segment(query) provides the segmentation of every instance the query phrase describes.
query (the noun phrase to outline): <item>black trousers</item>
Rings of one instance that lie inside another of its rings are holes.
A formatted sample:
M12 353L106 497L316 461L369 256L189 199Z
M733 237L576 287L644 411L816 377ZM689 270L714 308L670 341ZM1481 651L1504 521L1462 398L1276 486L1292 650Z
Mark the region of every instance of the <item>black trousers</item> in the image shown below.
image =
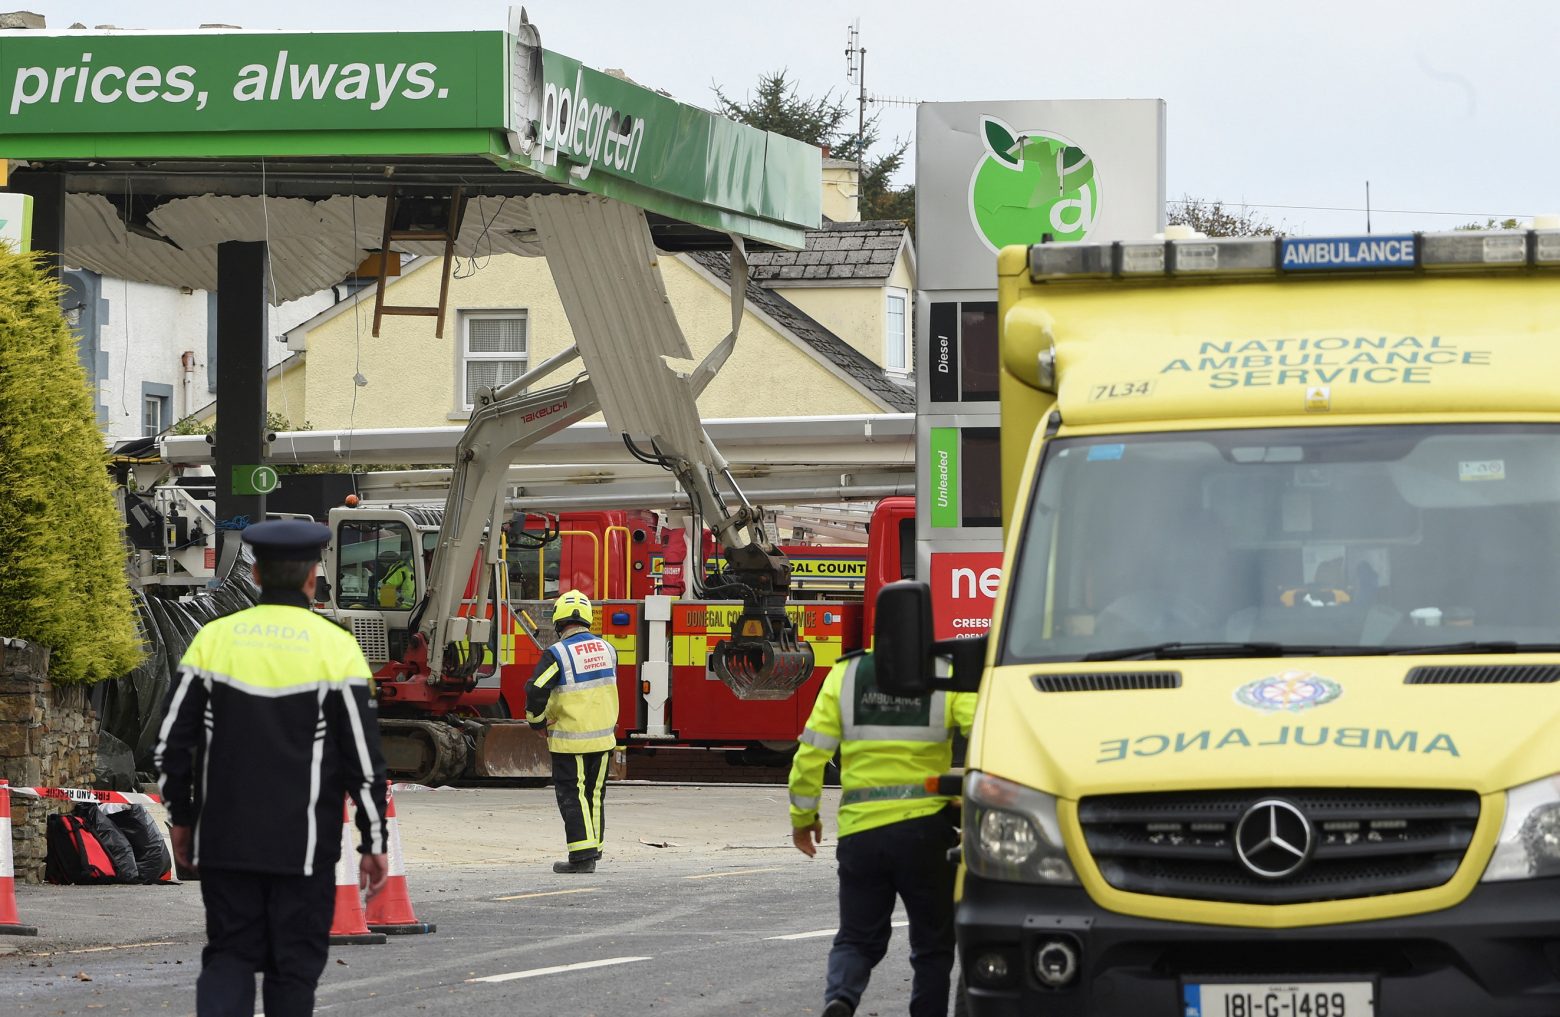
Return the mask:
M570 862L599 858L604 840L605 820L604 797L610 750L590 753L551 753L554 786L560 812L563 819Z
M323 872L310 876L225 871L202 867L200 885L205 908L208 943L202 954L203 967L197 983L197 1017L253 1017L255 1010L255 972L263 973L262 998L266 1017L305 1017L313 1012L316 985L327 961L330 929L334 915L335 867L327 866Z
M913 972L909 1017L947 1017L955 941L953 892L955 869L947 860L947 852L955 843L954 812L950 807L936 814L863 831L841 838L836 849L839 879L839 927L829 954L825 1001L844 999L854 1008L858 1007L874 966L885 956L891 935L891 921L896 894L904 902L909 922L910 961Z

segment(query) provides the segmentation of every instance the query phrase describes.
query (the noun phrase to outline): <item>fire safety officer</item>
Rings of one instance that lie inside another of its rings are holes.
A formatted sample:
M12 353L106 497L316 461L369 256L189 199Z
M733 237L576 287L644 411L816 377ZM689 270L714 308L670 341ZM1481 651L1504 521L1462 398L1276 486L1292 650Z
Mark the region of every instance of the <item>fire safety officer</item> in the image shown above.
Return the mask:
M560 639L545 651L527 687L527 719L533 728L547 730L555 792L565 828L568 858L553 864L554 873L593 873L604 841L604 794L610 754L615 745L615 729L618 715L617 656L613 646L591 632L592 604L580 591L569 591L556 598L552 621Z
M910 1017L946 1017L954 955L953 868L946 854L957 841L955 800L929 792L926 782L950 769L955 728L967 735L973 721L975 695L937 691L920 697L893 697L878 689L870 651L844 655L827 674L799 742L788 783L793 844L811 858L823 834L818 812L825 767L838 749L842 790L838 820L839 925L828 959L823 1017L852 1017L876 965L887 951L896 894L906 905L913 976Z
M334 911L344 793L357 802L360 885L374 896L387 880L386 782L368 664L352 635L310 610L319 558L331 531L319 523L282 519L249 526L241 535L254 551L259 604L205 624L191 642L168 694L156 757L175 855L184 866L199 869L208 940L196 989L199 1017L251 1017L255 1012L255 972L263 972L262 1002L267 1017L312 1014L317 981L325 966Z

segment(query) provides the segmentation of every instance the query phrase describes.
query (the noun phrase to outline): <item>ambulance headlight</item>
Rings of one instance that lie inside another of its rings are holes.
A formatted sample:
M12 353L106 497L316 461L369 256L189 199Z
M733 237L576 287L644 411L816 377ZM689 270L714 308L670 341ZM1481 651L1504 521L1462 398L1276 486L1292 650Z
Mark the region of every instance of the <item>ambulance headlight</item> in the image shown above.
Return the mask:
M1498 842L1483 877L1483 881L1499 881L1560 875L1560 775L1549 777L1509 790L1506 796L1506 811Z
M989 774L973 772L965 780L965 861L971 872L981 877L1014 882L1064 884L1076 883L1075 873L1067 858L1057 815L1057 798Z

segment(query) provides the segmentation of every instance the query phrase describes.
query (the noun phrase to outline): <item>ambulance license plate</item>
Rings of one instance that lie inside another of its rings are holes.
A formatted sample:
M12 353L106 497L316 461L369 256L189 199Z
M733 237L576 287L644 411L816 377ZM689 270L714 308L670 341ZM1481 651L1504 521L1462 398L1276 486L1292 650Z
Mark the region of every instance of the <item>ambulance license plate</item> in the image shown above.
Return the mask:
M1183 984L1183 1017L1375 1017L1375 983L1368 981L1345 982L1227 983L1206 983L1188 982Z

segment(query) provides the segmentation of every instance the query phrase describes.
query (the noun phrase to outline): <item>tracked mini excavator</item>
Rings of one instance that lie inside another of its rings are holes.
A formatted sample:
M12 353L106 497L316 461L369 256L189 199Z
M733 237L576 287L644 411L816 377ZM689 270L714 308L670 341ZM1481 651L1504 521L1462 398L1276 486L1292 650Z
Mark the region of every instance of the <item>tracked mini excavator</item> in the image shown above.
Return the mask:
M329 613L356 634L371 661L383 661L377 679L384 750L393 775L434 785L456 778L531 775L535 771L515 763L535 754L536 735L522 722L475 715L462 703L493 665L483 651L502 612L501 524L507 516L504 475L528 447L600 411L634 457L671 471L688 496L697 527L706 525L724 549L727 568L705 576L701 560L691 586L697 598L742 603L730 635L711 654L711 671L741 699L781 699L793 694L813 674L813 653L786 614L792 566L770 538L762 509L749 503L699 421L696 400L735 346L745 298L746 263L740 241L734 239L731 332L689 374L676 371L664 358L694 359L669 305L643 211L607 198L573 195L534 197L528 202L577 344L501 387L479 391L468 426L458 444L443 514L429 517L424 538L406 534L407 563L425 578L413 603L368 597L364 586L349 591L345 576L370 572L374 563L361 558L379 544L377 525L348 510L332 511L333 542L327 552L327 574L339 579L329 593ZM545 389L536 384L572 366L579 374Z

